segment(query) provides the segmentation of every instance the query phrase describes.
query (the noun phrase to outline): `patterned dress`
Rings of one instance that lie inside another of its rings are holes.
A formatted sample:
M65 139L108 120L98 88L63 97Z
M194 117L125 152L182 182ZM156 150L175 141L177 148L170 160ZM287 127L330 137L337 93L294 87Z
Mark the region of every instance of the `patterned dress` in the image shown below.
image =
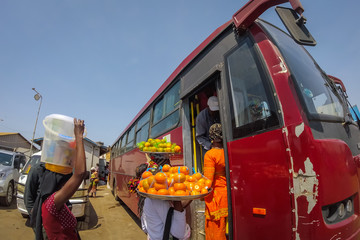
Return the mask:
M63 240L67 239L72 240L77 240L78 236L76 230L77 223L76 219L70 210L65 204L60 210L57 210L54 201L55 192L51 196L46 199L42 205L42 218L43 226L45 230L49 240L55 240L59 239Z
M224 150L222 149L214 148L206 152L204 160L204 176L212 181L212 186L213 190L212 193L205 197L205 202L206 206L205 211L205 226L206 240L226 240L226 219L228 215L227 188L226 182L225 167L225 163Z

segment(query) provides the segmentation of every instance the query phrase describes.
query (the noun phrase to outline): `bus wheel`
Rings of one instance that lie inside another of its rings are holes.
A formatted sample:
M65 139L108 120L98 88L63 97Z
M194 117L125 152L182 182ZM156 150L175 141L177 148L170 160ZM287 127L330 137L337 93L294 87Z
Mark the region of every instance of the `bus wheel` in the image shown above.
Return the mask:
M113 188L113 193L116 201L119 201L120 199L117 194L117 186L116 181L114 181Z

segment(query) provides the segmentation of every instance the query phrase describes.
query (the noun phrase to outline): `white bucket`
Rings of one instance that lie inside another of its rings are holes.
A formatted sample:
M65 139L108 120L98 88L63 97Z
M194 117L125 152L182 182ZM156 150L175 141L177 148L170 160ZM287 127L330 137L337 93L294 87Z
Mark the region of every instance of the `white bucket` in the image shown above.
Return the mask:
M74 123L74 118L58 114L51 114L43 119L43 124L45 128L44 140L43 141L41 161L52 164L56 165L69 167L73 167L73 160L75 156L75 146Z

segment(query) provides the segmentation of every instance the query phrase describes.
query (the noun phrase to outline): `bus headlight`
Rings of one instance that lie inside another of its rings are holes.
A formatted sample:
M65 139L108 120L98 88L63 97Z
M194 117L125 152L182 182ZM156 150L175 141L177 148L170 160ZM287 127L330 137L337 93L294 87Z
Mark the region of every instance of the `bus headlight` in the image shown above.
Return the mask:
M345 207L343 203L341 203L338 207L338 215L342 220L344 218L346 214Z
M353 201L353 197L351 197L336 203L322 207L322 211L323 217L326 223L328 224L332 224L337 223L349 217L354 214Z
M353 211L353 205L351 200L348 200L346 204L346 210L349 214L350 213Z

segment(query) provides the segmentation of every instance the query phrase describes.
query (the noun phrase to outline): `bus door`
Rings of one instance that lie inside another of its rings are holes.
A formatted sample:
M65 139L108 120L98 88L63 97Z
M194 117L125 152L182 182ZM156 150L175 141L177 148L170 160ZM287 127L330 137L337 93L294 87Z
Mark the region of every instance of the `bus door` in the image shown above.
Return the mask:
M238 43L236 47L225 56L226 78L223 84L227 89L227 98L224 93L224 107L229 106L228 114L223 114L226 118L221 121L228 123L223 126L226 132L227 140L226 149L229 170L228 187L231 192L231 204L228 211L232 211L231 220L233 239L293 239L292 229L293 225L290 186L289 160L286 150L281 123L280 108L276 98L276 92L262 60L259 56L259 50L253 40L245 35Z

